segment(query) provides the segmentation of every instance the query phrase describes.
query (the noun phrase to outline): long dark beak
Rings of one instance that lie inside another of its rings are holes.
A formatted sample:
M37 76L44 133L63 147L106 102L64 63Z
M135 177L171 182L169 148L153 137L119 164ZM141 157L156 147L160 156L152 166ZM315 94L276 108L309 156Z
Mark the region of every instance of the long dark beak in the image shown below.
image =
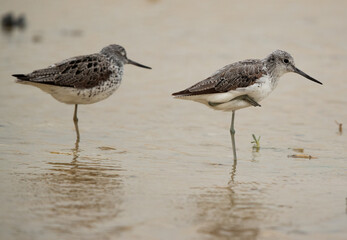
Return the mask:
M319 81L313 78L305 73L294 66L293 65L294 72L301 75L306 78L312 81L322 85L323 84Z
M148 69L152 69L152 68L141 64L129 59L126 60L128 60L128 64L130 64L140 67Z

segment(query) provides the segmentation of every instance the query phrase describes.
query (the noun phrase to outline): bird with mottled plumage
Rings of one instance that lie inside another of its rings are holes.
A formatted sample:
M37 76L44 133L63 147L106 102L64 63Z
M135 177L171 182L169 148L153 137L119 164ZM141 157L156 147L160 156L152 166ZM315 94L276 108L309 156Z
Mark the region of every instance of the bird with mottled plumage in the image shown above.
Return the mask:
M76 129L77 137L79 140L79 134L77 122L77 108L78 104L90 104L98 102L105 99L114 93L120 85L122 80L124 64L131 64L140 67L150 69L151 68L128 59L124 48L119 45L113 44L105 47L98 53L73 57L62 61L52 65L47 68L36 70L28 74L14 74L13 76L17 78L18 83L31 85L37 87L53 96L58 101L68 104L75 104L74 120Z
M293 56L286 52L281 50L276 50L263 59L250 59L227 65L216 72L206 79L184 90L172 94L175 98L190 100L202 103L213 109L232 112L232 121L230 130L232 139L234 154L234 159L236 159L236 155L234 135L234 118L236 110L252 106L260 106L259 102L268 96L276 87L281 76L286 73L291 72L297 73L316 83L323 84L295 67Z

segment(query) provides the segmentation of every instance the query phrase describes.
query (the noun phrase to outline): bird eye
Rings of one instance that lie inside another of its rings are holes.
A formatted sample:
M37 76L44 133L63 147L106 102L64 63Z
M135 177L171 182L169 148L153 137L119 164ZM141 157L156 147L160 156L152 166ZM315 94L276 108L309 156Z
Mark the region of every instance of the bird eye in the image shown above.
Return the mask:
M285 63L289 63L289 60L288 59L284 59L283 62Z

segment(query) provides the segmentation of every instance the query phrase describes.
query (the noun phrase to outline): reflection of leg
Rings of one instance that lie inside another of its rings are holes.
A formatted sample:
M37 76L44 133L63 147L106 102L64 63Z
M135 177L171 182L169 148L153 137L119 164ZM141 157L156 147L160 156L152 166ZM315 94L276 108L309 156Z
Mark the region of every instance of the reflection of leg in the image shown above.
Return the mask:
M77 138L75 144L75 148L72 149L73 158L72 161L75 162L76 162L79 156L79 138Z
M75 105L74 115L73 119L75 127L77 137L76 141L77 145L80 140L80 137L78 125L77 110L78 105L76 103Z
M243 100L250 104L251 105L255 107L260 107L262 106L258 103L252 98L247 95L243 95L239 96L231 100L231 101L234 100Z
M234 162L232 166L231 175L231 181L230 179L229 184L235 183L234 182L236 174L236 170L237 162L234 158Z
M231 138L233 150L234 161L238 160L237 159L236 152L235 135L234 122L235 115L235 111L232 111L232 117L230 129Z

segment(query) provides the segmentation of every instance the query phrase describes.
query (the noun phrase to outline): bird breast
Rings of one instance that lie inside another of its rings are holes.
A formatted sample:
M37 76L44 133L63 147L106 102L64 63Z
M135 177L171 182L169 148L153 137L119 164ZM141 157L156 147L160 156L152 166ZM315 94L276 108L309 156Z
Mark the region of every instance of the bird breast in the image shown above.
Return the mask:
M274 90L277 85L277 81L270 76L272 75L265 75L260 78L252 85L245 88L241 88L237 89L238 91L248 95L256 101L259 102L265 98Z

